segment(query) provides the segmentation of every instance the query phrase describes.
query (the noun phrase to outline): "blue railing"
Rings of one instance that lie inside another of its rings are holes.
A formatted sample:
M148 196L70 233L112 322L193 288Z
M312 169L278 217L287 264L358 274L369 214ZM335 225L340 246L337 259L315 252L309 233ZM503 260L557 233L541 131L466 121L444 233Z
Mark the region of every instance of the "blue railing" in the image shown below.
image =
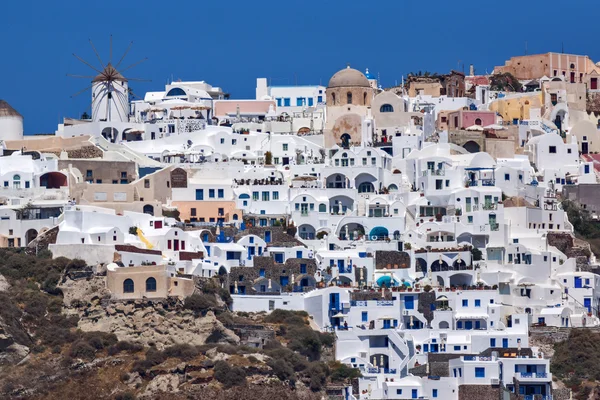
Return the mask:
M378 300L377 302L377 306L393 306L394 304L395 303L391 300Z

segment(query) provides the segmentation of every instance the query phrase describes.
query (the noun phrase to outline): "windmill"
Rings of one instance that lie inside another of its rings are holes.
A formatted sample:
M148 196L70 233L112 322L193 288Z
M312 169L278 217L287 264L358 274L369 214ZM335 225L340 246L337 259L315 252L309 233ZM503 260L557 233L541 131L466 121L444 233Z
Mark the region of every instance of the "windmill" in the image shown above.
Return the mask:
M72 99L91 89L92 93L92 121L121 122L129 122L129 99L130 95L135 96L129 86L129 81L149 82L149 80L128 77L124 77L123 73L147 60L145 57L139 61L119 70L119 68L129 52L134 42L131 42L117 64L113 65L113 55L112 34L110 37L110 51L108 63L104 63L90 38L89 42L100 64L99 68L73 53L74 57L97 73L97 75L80 75L66 74L71 77L86 79L91 79L91 85L83 89L71 96Z

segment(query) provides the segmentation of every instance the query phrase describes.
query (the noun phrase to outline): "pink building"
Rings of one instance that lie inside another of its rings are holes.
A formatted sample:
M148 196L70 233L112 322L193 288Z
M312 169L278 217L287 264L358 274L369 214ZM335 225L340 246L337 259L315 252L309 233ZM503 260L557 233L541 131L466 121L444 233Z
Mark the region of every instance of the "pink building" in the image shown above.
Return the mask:
M492 111L481 111L461 110L448 113L448 130L456 130L465 129L475 125L484 127L496 123L496 113Z

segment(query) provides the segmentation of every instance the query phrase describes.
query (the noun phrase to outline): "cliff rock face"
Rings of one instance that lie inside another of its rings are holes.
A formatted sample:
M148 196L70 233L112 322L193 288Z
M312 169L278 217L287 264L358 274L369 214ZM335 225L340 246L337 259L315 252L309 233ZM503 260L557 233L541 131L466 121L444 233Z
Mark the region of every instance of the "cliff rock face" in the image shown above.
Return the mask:
M140 300L115 302L110 299L110 292L105 288L104 277L95 276L90 279L67 280L61 287L63 291L66 313L79 316L78 328L85 332L98 331L115 334L119 340L128 341L137 341L147 346L152 343L159 349L175 344L187 343L193 345L201 345L206 343L208 338L216 338L215 342L221 343L240 344L240 339L236 334L225 327L216 317L213 311L209 311L203 316L198 316L192 311L183 308L183 304L179 299Z

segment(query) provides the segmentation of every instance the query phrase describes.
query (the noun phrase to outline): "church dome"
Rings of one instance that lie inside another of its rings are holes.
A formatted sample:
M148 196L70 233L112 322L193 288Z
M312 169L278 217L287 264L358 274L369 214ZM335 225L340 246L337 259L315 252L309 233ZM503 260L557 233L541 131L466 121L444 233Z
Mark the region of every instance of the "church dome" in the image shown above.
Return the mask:
M344 87L370 87L369 82L365 75L361 72L348 66L347 68L339 71L332 76L329 82L328 86L329 88Z
M9 103L4 100L0 100L0 117L18 117L22 118L22 115L13 108Z

